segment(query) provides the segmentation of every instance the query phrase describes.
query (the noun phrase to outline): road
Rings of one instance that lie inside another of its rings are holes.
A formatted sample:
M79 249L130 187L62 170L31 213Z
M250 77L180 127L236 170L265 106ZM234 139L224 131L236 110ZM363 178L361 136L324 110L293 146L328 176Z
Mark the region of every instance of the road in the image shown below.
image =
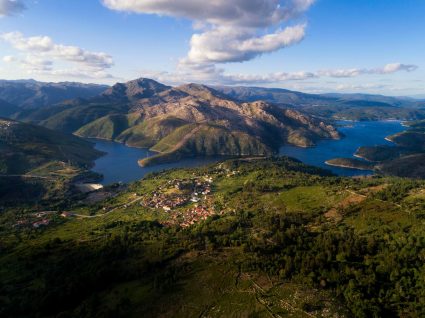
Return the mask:
M83 218L92 218L103 217L110 213L111 213L121 208L130 206L142 200L144 198L142 197L138 197L132 201L128 203L114 208L102 214L98 214L90 216L86 215L76 214L73 213L72 215L76 217Z

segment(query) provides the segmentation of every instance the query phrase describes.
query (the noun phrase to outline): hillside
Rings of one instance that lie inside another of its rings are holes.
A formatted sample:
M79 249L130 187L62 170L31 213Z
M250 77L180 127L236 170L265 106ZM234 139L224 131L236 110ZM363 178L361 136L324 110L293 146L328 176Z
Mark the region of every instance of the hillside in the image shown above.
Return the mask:
M425 305L422 293L425 287L423 260L425 237L423 222L425 207L425 182L381 177L355 178L337 178L324 171L287 158L263 160L232 160L201 168L157 173L118 191L109 188L105 192L115 194L92 204L82 198L42 208L50 213L40 214L41 208L26 209L17 205L0 213L2 244L0 280L1 316L10 317L314 317L424 317ZM207 194L199 195L196 204L190 199L202 191Z
M230 156L273 155L280 146L287 143L303 147L313 146L320 138L340 138L339 134L332 126L294 110L286 109L264 102L240 103L213 89L203 85L191 84L166 89L157 83L159 93L135 94L141 98L128 98L128 93L122 94L122 100L127 100L128 111L106 115L86 124L81 121L81 127L75 133L80 136L115 140L136 147L148 147L160 154L144 161L144 165L173 160L183 157L200 155L211 156L217 155ZM53 129L49 124L59 116L69 119L67 112L73 112L79 108L71 108L40 123ZM146 80L138 80L138 85L145 85ZM127 86L134 85L131 81ZM113 98L118 99L117 93ZM60 127L66 126L61 122ZM129 91L121 89L124 93Z
M54 105L65 100L79 98L91 98L105 91L109 87L104 85L88 84L70 82L52 83L40 82L32 80L0 80L0 100L3 100L22 109L35 109Z
M238 86L234 87L228 86L215 86L214 88L234 99L245 102L252 102L261 100L272 103L296 106L327 105L335 101L335 98L313 94L308 94L285 89L275 88L252 87Z
M100 156L100 152L94 150L94 145L79 138L71 135L67 135L41 127L6 119L0 119L0 174L5 175L18 175L30 173L36 169L52 163L61 162L65 166L72 166L85 168L90 167L94 159Z
M0 117L8 117L13 114L19 110L17 106L11 104L5 101L0 99Z

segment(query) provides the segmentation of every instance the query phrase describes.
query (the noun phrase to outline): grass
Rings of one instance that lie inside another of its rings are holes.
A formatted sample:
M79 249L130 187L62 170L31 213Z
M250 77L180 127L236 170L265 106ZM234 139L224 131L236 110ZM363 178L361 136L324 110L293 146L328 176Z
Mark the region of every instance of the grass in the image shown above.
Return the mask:
M298 187L281 193L277 195L267 195L263 197L264 202L268 202L276 207L281 206L285 206L287 212L310 212L320 210L328 209L338 202L338 196L334 195L330 189L323 188L322 186L311 186L309 187Z

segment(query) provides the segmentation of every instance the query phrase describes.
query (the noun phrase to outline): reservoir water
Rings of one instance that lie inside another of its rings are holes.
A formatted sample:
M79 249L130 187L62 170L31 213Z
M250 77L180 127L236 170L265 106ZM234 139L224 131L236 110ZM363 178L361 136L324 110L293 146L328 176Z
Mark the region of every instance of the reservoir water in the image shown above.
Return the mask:
M344 176L354 176L371 174L374 172L352 169L333 167L325 164L325 161L332 159L341 157L350 158L355 158L353 155L360 146L394 145L385 139L386 137L405 130L400 121L378 121L356 122L339 121L337 124L339 125L338 130L346 136L339 140L325 140L319 141L316 147L307 148L303 148L291 146L283 146L280 150L280 154L296 158L307 164L324 168L330 170L336 174Z
M324 161L331 159L341 157L352 157L358 147L388 144L392 144L384 139L385 137L404 130L400 121L374 121L372 122L338 122L340 131L346 136L340 140L323 140L318 143L316 147L307 148L303 148L291 146L283 146L280 150L280 154L296 158L308 164L325 168L330 170L339 175L347 176L366 175L373 172L327 166ZM108 154L95 161L95 165L92 170L101 174L105 177L101 184L107 185L116 182L130 182L138 180L145 176L147 173L161 171L174 168L195 167L216 162L220 158L201 158L185 159L174 163L158 165L143 168L138 165L138 160L155 154L146 149L134 148L119 143L101 140L95 140L96 148Z
M138 164L138 160L156 154L146 149L129 147L123 144L109 141L99 140L92 140L96 144L95 148L106 153L106 155L95 161L95 165L92 171L102 174L104 178L101 184L106 185L117 182L122 182L126 183L138 180L142 178L148 173L161 171L176 168L180 168L195 167L219 161L217 158L201 158L185 159L174 163L157 165L148 167L140 167Z

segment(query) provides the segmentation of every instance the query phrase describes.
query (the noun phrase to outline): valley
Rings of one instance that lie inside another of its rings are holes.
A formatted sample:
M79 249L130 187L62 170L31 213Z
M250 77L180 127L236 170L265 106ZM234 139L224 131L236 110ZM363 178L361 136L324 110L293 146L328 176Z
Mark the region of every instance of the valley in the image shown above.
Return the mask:
M259 101L242 101L219 90L196 84L170 87L148 79L140 79L112 86L95 97L60 102L53 106L21 110L11 116L23 121L3 118L0 122L1 159L0 192L0 267L0 315L10 317L94 317L195 317L251 316L264 317L352 317L421 315L424 307L420 292L424 287L421 253L424 249L423 212L425 208L424 181L389 176L423 176L422 122L378 121L336 121L337 116L312 115L305 108ZM335 97L325 97L323 103Z
M110 0L74 1L0 0L0 318L425 318L425 69L424 60L425 1L257 0Z

